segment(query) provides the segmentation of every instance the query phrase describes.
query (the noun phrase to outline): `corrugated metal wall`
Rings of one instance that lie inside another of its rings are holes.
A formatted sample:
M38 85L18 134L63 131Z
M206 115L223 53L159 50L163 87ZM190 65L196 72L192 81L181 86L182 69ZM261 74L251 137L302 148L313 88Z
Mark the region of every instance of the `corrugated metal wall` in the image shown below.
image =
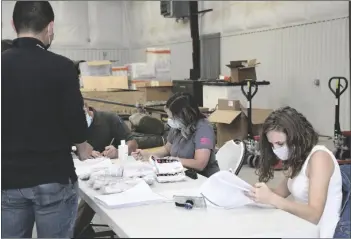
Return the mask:
M275 108L286 105L290 105L303 113L313 124L320 134L332 135L334 120L334 98L328 87L328 81L330 77L338 75L350 79L349 72L348 17L333 20L264 31L247 33L242 35L223 35L221 43L221 74L229 74L229 70L225 65L231 60L256 58L262 63L257 68L257 76L259 80L266 80L271 82L270 86L260 88L253 101L254 107ZM189 70L192 66L191 54L192 50L191 41L167 45L158 45L158 47L171 47L172 53L172 79L183 79L189 77ZM350 90L341 97L341 127L345 130L350 129ZM145 60L145 48L131 50L130 59L136 62ZM235 95L245 103L241 92L238 88ZM316 79L320 80L319 88L313 84Z
M273 108L285 105L291 105L306 115L320 133L332 135L334 119L334 98L328 87L328 79L333 76L344 76L349 79L349 68L348 17L334 20L267 31L235 36L222 37L222 72L229 72L225 64L231 60L256 58L262 63L257 68L258 79L271 81L271 86L260 89L254 100L254 106L260 107ZM342 97L341 104L341 127L346 130L350 128L350 95L348 90ZM314 85L314 79L320 79L320 87Z
M51 51L56 53L67 57L73 60L112 60L117 61L116 64L119 65L123 65L129 63L130 63L129 50L127 49L94 49L84 48L80 49L60 48L52 48Z

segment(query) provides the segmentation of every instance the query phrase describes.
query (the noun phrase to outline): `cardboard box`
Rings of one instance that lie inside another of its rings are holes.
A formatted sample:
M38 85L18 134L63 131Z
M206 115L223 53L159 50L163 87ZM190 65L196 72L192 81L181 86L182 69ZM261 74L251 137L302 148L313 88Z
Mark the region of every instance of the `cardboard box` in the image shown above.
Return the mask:
M262 125L266 119L273 111L274 110L269 109L265 109L253 108L252 111L252 128L253 136L262 134L261 133L261 129ZM243 107L242 112L244 113L246 121L248 119L247 116L247 110L246 108L244 109Z
M86 91L109 91L119 89L129 89L128 78L127 76L81 76L81 80L83 89Z
M172 95L172 87L170 86L153 86L151 87L141 87L137 88L137 90L144 93L144 102L151 101L167 101Z
M111 76L112 74L112 63L109 61L89 61L87 62L81 62L79 66L81 73L82 76Z
M150 65L154 67L155 71L155 79L161 81L170 81L171 79L171 49L169 48L147 48L146 51L146 62Z
M230 82L237 83L246 80L246 79L257 80L255 67L259 64L256 59L251 59L253 60L246 60L230 61L230 65L225 65L231 69L231 73Z
M209 121L217 124L217 146L220 147L224 145L228 141L232 139L238 139L242 140L247 138L248 131L247 130L248 126L247 109L243 108L239 100L234 100L218 99L218 109L212 113L209 117ZM261 125L263 124L265 120L272 111L273 110L267 109L252 109L252 123L253 135L257 135L260 134Z
M218 99L218 109L211 114L208 119L211 123L216 123L217 129L217 145L220 147L224 145L228 140L235 139L243 139L247 137L247 120L245 120L246 116L242 113L241 108L240 101L236 100L232 100Z
M128 70L128 80L133 81L133 80L142 79L155 79L155 75L156 75L154 66L149 64L145 62L138 62L140 63L135 63L127 64L126 66Z
M136 89L135 90L141 87L172 87L173 85L171 81L167 81L145 80L135 80L131 82L132 88L132 89Z

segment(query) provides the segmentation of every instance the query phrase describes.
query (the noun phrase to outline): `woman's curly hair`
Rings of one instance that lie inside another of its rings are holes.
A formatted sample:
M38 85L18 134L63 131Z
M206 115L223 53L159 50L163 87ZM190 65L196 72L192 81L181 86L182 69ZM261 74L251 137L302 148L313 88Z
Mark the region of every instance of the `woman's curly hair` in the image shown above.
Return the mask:
M260 148L260 159L259 166L256 172L258 174L260 182L266 182L273 178L274 174L274 170L273 167L280 161L273 152L272 145L267 138L267 133L270 131L276 131L285 133L287 138L286 143L289 149L289 153L288 160L284 161L284 170L287 170L288 178L294 178L300 171L305 161L312 149L318 142L318 135L309 121L300 113L293 108L289 107L283 107L272 112L263 124L262 129L259 146Z

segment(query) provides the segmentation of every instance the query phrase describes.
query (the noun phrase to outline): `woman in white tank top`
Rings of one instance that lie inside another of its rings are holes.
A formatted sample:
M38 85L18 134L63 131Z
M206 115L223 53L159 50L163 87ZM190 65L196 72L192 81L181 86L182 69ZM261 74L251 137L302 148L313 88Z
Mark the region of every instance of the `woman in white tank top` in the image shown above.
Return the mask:
M256 184L254 190L248 194L254 201L272 205L277 208L286 211L306 220L319 226L321 238L332 238L339 219L339 212L341 208L342 198L342 179L339 166L332 152L328 150L325 146L317 145L318 141L318 135L304 116L291 107L284 107L275 111L268 117L263 125L260 145L261 161L258 169L259 181L261 182ZM279 159L283 161L285 178L276 189L269 189L265 183L273 178L274 171L273 166L277 164ZM291 194L294 200L285 199Z

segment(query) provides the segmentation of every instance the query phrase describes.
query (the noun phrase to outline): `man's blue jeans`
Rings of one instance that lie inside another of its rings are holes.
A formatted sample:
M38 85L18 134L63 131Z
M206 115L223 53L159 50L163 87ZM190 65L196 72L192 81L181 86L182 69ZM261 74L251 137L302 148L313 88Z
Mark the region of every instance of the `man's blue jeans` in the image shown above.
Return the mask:
M76 217L78 204L78 182L66 184L53 183L40 185L32 188L2 190L1 232L1 238L31 238L34 224L36 222L37 234L38 238L73 238L73 229Z

